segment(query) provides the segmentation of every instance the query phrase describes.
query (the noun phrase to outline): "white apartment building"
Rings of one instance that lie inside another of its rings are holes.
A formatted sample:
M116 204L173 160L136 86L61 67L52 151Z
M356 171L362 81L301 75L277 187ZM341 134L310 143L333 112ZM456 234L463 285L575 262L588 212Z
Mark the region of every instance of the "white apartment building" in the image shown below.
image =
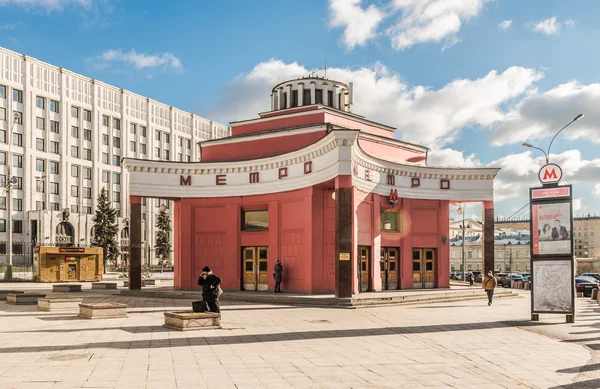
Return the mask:
M199 141L229 136L231 130L226 126L108 84L95 80L0 47L0 184L3 188L7 178L8 164L12 164L12 176L18 179L12 191L12 226L7 226L7 191L3 190L0 196L0 262L6 262L7 228L13 228L13 263L31 263L31 245L35 243L49 245L57 244L89 245L93 231L93 218L99 192L103 187L108 190L111 201L119 213L119 225L123 259L127 256L129 242L128 217L128 175L119 165L123 157L177 161L199 161ZM156 221L161 203L169 206L168 201L152 200L144 201L143 214L144 263L148 264L150 257L155 264L154 251ZM18 113L21 119L14 121L14 113ZM65 209L71 214L65 219Z

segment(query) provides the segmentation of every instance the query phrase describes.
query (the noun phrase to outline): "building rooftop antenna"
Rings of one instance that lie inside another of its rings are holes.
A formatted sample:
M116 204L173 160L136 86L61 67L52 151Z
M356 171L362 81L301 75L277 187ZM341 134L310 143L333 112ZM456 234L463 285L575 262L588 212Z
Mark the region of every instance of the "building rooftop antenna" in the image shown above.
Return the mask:
M327 79L327 64L325 60L324 69L324 78Z

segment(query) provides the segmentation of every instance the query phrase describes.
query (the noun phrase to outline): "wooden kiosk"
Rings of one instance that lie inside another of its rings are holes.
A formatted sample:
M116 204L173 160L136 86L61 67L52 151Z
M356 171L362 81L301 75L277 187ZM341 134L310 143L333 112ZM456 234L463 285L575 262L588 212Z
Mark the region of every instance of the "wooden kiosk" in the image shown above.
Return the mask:
M103 252L102 248L96 247L87 248L79 247L69 247L39 246L34 248L33 263L33 267L34 281L39 282L101 281L103 272Z

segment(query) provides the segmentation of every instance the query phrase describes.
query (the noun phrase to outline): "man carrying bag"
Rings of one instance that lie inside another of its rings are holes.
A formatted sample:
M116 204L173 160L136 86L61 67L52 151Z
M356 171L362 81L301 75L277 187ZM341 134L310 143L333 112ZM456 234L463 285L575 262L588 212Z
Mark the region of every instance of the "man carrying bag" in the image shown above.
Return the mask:
M220 313L219 298L222 293L222 291L220 287L221 279L213 273L209 267L205 266L202 270L201 275L198 280L198 285L202 286L202 301L198 302L193 302L193 310L196 312L205 312Z

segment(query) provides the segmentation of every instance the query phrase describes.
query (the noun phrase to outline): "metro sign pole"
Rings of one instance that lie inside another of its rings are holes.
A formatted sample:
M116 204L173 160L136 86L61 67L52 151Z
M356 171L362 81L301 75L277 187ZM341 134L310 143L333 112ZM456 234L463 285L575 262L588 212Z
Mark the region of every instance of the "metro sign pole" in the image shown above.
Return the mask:
M573 241L572 185L558 185L563 177L563 172L559 165L550 162L550 149L554 140L561 131L574 122L584 116L579 114L553 137L547 151L527 143L523 143L524 147L534 148L543 152L546 158L546 164L538 171L538 178L542 186L530 189L530 240L531 298L531 321L539 321L539 314L553 313L566 314L566 323L573 323L575 316L575 269Z

